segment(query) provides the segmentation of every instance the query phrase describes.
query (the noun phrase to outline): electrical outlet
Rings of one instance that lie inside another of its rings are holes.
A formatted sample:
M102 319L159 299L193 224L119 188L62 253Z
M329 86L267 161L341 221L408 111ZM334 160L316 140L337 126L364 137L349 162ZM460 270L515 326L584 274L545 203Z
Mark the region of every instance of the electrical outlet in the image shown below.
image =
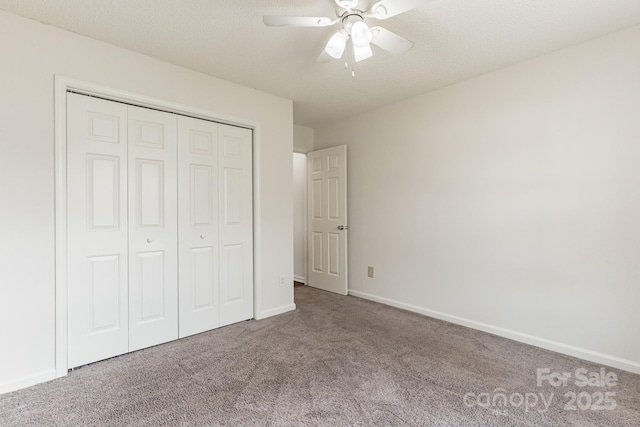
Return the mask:
M368 267L368 276L369 278L373 278L374 276L374 267Z
M285 286L285 277L286 276L282 275L280 277L280 286L283 287Z

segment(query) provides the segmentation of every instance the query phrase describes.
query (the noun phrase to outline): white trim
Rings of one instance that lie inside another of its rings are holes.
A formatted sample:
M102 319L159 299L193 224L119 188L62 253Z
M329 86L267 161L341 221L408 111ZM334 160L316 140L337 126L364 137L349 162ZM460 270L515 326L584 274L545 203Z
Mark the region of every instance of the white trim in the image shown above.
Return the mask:
M57 377L55 369L49 369L28 375L12 380L8 382L0 383L0 394L7 393L20 389L24 388L55 379Z
M578 347L542 338L500 327L452 315L406 303L354 290L349 290L349 295L373 301L427 316L459 325L482 331L506 338L543 348L549 350L627 371L638 374L640 374L640 363Z
M300 282L306 285L306 278L301 276L298 276L294 275L294 281Z
M253 296L254 300L253 309L253 315L254 319L258 318L260 314L262 289L261 283L262 261L260 249L262 244L261 237L261 209L260 196L261 192L260 167L260 162L261 146L260 137L261 133L259 124L255 124L253 131L253 149L252 153L253 159L253 240L254 266L253 270L254 278L254 291Z
M295 310L297 306L293 303L287 305L272 309L266 311L261 313L260 314L256 319L256 320L260 320L264 319L291 311Z
M304 238L303 236L304 258L303 265L305 277L301 280L306 286L307 282L307 278L309 275L308 269L309 269L309 261L308 253L309 249L308 236L308 206L309 202L308 187L308 176L309 172L307 154L304 154L305 158L305 168L306 176L304 177L303 194L304 201L303 214L303 230Z
M254 252L254 318L258 318L260 312L261 278L260 199L260 123L255 121L188 106L119 90L55 74L55 110L54 114L55 126L54 154L55 158L54 182L55 190L55 342L55 366L54 377L61 377L67 375L67 264L66 195L67 191L66 172L66 130L67 90L149 108L159 109L189 116L253 129L253 184ZM40 378L40 373L33 376Z
M67 263L67 207L66 156L66 99L67 85L63 78L55 76L55 102L54 121L55 125L54 142L54 190L55 222L54 240L55 244L55 334L55 361L54 365L56 378L67 375Z

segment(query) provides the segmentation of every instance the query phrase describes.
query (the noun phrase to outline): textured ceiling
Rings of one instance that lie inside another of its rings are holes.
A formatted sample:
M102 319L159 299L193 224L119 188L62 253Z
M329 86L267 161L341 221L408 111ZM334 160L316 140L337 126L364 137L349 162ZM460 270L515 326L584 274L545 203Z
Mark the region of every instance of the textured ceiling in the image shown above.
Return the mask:
M295 123L312 127L325 121L346 117L466 79L640 23L640 0L425 0L422 8L379 22L385 27L415 42L414 48L402 56L394 57L374 47L374 57L356 65L356 77L352 78L339 60L324 65L314 61L335 28L268 28L261 22L264 14L300 16L335 16L334 0L0 0L0 9L11 12L227 80L293 100Z

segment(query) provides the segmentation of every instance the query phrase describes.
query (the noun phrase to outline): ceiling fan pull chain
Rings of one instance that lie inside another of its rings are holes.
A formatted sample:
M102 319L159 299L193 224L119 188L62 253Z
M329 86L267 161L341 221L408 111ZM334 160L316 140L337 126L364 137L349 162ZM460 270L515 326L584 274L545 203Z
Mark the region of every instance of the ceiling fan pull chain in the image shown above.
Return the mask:
M351 77L354 78L355 78L355 67L357 60L356 62L355 52L355 48L351 39L351 57L352 61L351 66Z
M352 49L352 55L351 72L351 77L354 78L355 78L355 67L356 63L355 58L355 52L353 46Z

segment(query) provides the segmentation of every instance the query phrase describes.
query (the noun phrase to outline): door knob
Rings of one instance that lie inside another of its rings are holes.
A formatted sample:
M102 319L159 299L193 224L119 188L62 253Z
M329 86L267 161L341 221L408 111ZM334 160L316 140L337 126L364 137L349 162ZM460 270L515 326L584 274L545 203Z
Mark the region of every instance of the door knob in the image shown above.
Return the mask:
M205 234L201 234L200 237L200 239L203 239L207 236Z
M151 238L147 238L146 241L148 243L152 243L153 241L153 239Z
M339 228L337 229L342 230L348 230L349 227L344 225L341 225L337 227Z

